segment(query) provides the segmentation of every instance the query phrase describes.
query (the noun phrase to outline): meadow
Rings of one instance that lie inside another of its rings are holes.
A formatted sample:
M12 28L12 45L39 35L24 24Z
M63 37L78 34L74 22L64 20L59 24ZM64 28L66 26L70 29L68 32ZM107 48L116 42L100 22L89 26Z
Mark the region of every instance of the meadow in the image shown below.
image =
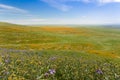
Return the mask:
M120 28L110 28L101 26L97 27L77 26L79 27L63 26L29 26L17 25L5 23L0 23L0 80L120 80Z

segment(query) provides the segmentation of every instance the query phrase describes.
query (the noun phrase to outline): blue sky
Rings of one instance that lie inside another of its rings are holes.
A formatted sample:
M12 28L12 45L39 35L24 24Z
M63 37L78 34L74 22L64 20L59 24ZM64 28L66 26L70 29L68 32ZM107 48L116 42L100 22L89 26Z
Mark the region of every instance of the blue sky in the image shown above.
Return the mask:
M20 24L119 24L120 22L120 0L0 0L0 21L5 22L15 23Z

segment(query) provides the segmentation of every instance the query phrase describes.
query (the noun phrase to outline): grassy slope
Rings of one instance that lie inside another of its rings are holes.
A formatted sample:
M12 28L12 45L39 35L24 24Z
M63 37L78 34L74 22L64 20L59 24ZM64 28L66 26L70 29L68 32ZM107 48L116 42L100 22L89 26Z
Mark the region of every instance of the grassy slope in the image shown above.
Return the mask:
M9 24L2 24L2 26L0 26L0 47L3 48L14 48L18 49L41 50L45 49L46 50L58 50L75 51L84 51L88 53L93 53L103 55L105 56L118 57L120 53L119 47L120 49L120 31L119 29L105 28L95 28L79 27L75 28L63 27L54 28L56 27L27 27Z
M120 49L120 30L118 29L102 28L93 28L81 27L73 28L67 27L67 28L62 26L60 27L46 27L48 26L40 27L31 27L9 24L4 23L3 25L1 22L0 29L0 80L119 80L120 78L120 64L119 60L120 52L119 47ZM49 71L50 69L54 69L55 73L51 75ZM50 75L46 75L47 72Z

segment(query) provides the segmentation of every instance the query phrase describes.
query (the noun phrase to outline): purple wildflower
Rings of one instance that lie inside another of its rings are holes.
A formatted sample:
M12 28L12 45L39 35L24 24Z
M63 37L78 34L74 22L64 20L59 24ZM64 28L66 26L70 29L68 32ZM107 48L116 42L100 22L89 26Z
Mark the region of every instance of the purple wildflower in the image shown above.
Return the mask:
M10 61L11 60L7 59L6 58L5 63L9 63Z
M10 73L7 71L5 71L4 74L7 75Z
M101 69L98 69L97 71L96 69L96 73L100 74L104 74L103 73Z
M44 76L47 77L49 76L49 73L45 73Z
M51 74L55 74L56 73L55 69L49 69L49 73Z
M52 57L48 60L52 60L52 61L56 59L56 57Z

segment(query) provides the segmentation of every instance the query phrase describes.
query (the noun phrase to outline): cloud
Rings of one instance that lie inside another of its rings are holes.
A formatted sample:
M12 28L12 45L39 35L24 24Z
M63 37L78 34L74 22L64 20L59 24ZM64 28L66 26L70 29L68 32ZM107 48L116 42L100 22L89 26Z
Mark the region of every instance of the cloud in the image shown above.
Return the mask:
M94 18L90 19L92 18L81 17L81 19L77 18L76 20L76 18L70 19L55 19L51 18L53 19L47 19L35 18L31 19L33 18L29 19L17 19L19 20L15 19L17 20L9 19L10 20L6 19L8 20L2 20L2 22L14 23L15 24L30 25L61 25L59 24L64 25L68 25L66 24L70 25L75 24L82 25L83 24L88 25L86 24L90 25L91 23L91 25L96 24L119 24L120 19L119 18L115 20L108 18L110 19L103 19L105 20L101 19L103 20L99 19L94 19L96 18L92 19Z
M120 0L97 0L101 3L119 3L120 1Z
M35 24L41 24L47 21L47 19L35 18L27 18L25 19L8 19L0 20L0 21L5 22L16 24L21 24L25 25L32 24L30 25Z
M19 8L7 5L3 4L0 4L0 8L1 10L0 11L3 12L1 11L5 12L5 11L18 13L27 13L27 11Z
M30 24L34 23L35 24L45 21L45 19L38 18L39 15L33 15L31 14L27 11L23 9L16 7L8 5L2 4L0 4L0 21L5 22L13 23L20 24L28 24L32 23Z
M73 6L66 4L69 2L76 2L89 3L97 3L101 4L112 3L120 3L120 0L40 0L48 4L53 7L58 9L62 11L66 11L70 10Z
M44 2L48 4L53 7L63 11L68 11L71 7L71 6L64 4L67 0L64 1L64 0L59 1L61 0L41 0Z
M89 0L40 0L48 4L53 7L58 9L62 11L66 11L70 10L73 6L69 5L66 4L69 2L83 2L87 3L91 1Z

